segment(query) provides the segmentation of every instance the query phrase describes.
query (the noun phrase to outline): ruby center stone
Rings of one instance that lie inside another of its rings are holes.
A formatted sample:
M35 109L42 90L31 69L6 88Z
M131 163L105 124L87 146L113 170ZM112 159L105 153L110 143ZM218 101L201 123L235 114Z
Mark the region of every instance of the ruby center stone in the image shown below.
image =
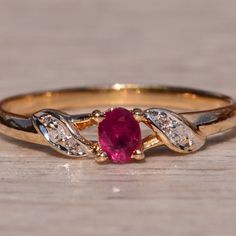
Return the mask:
M140 149L141 145L141 132L139 124L134 118L132 113L126 109L122 108L116 108L106 112L104 120L100 123L98 129L100 146L103 151L107 153L108 157L115 163L126 163L131 161L131 156L135 150Z

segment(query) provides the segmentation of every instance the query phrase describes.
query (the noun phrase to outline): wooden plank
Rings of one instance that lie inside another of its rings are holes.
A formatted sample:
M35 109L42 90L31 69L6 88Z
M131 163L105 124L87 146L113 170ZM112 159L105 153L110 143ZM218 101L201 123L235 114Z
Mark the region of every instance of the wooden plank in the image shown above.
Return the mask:
M24 0L0 0L0 97L33 90L71 86L127 82L151 84L161 84L182 85L218 91L236 97L235 61L236 55L236 20L235 16L236 2L232 0L224 1L199 0L159 1L149 0L143 1L127 0L113 1L107 0L81 1L67 0L38 1ZM223 137L217 137L210 141L206 148L195 154L187 156L178 156L164 149L149 152L149 157L145 163L124 165L98 165L90 160L78 161L61 158L48 148L16 141L4 137L0 137L0 207L1 211L0 226L0 235L111 235L155 235L168 236L172 235L191 236L199 235L232 236L236 235L236 154L236 131L234 130Z

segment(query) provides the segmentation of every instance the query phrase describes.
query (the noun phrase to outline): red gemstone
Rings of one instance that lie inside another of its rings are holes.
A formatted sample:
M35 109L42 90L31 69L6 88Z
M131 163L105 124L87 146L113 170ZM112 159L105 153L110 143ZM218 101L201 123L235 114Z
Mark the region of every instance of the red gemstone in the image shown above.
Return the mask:
M104 120L100 123L98 128L99 136L99 140L100 146L104 152L106 152L111 160L115 163L126 163L131 161L131 156L135 150L140 149L141 145L141 132L139 124L134 118L132 113L126 109L122 108L116 108L106 112Z

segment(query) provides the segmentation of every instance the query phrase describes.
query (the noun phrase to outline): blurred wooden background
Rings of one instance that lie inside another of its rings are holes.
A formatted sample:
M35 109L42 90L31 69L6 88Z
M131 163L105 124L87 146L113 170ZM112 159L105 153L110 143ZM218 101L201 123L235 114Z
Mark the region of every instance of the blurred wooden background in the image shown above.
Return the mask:
M10 95L35 90L72 86L129 82L147 84L162 84L181 85L218 91L236 97L236 2L232 0L147 0L143 1L133 0L42 0L38 1L26 0L0 0L0 98ZM163 149L150 152L147 161L141 164L115 165L100 166L90 160L78 161L56 157L54 152L47 148L15 141L0 136L0 207L1 211L0 224L0 232L1 236L54 235L108 236L118 235L141 236L145 235L176 236L236 236L236 131L234 130L225 136L212 139L207 147L194 155L178 156Z

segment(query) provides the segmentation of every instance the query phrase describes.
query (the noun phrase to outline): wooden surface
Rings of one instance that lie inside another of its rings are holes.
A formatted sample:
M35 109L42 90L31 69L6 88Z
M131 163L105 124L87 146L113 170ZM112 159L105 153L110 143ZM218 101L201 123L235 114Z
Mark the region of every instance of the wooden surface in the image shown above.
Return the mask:
M214 90L236 97L236 0L167 0L163 1L147 0L143 1L131 0L42 0L38 1L26 0L0 0L0 97L33 90L73 86L122 82L181 85ZM169 236L173 235L190 236L236 236L236 130L223 137L214 138L206 148L195 154L187 156L178 156L164 149L158 149L149 153L149 158L143 164L111 165L101 166L90 160L78 161L57 157L54 152L47 148L15 141L7 138L0 137L0 207L1 211L0 224L0 232L1 236L24 235L58 235L135 236L152 235Z

